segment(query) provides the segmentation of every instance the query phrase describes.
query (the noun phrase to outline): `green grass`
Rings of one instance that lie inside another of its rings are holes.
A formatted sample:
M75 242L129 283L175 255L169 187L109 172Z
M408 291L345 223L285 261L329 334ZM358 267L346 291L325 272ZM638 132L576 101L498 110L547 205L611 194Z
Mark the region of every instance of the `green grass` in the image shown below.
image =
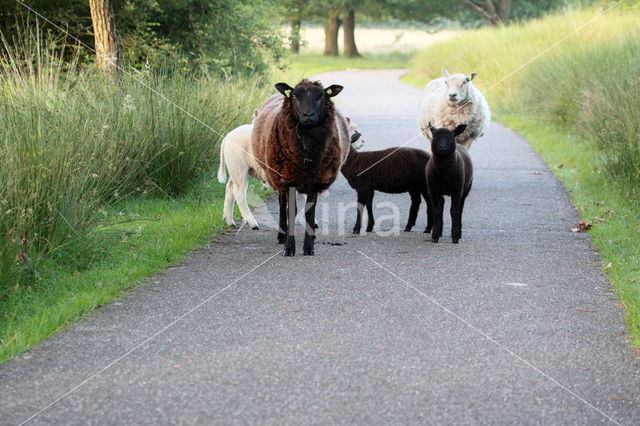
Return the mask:
M0 347L0 363L31 347L72 321L134 288L146 277L180 261L192 250L207 243L217 233L226 227L222 219L224 188L212 174L199 179L185 195L176 197L153 197L124 200L101 210L101 222L84 233L82 240L76 240L46 257L39 266L37 276L29 285L19 286L0 299L0 333L3 343ZM260 201L260 185L252 182L249 199L253 206Z
M96 213L100 207L129 197L150 195L173 196L184 193L198 172L216 167L219 142L229 130L250 120L252 110L269 91L260 79L224 79L204 73L183 74L167 68L125 75L117 82L92 69L81 69L62 60L62 52L43 49L47 43L37 38L31 44L9 52L6 60L0 61L0 219L0 297L15 285L28 285L39 268L40 260L76 239L99 218Z
M612 9L602 16L602 9L571 10L530 22L497 29L485 28L466 32L417 54L412 65L414 72L404 80L421 88L431 79L439 76L442 66L453 72L479 72L479 78L473 81L487 96L496 120L505 123L528 138L570 192L574 202L583 218L594 222L590 234L596 247L604 257L605 270L625 310L631 338L640 347L640 246L635 238L640 231L640 144L637 139L640 132L640 87L637 76L640 71L640 40L637 36L637 23L640 18L639 6ZM564 38L562 42L531 61L533 57Z

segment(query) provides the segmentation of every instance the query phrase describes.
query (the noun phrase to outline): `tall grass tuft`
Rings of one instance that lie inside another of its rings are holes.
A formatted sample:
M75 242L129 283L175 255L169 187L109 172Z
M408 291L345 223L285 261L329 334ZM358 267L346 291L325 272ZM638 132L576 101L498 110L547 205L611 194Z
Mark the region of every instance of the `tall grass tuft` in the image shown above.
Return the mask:
M420 80L426 81L437 76L443 66L454 72L479 72L478 86L485 92L493 108L499 112L536 115L541 116L578 134L588 143L594 143L601 155L601 166L618 184L614 185L636 199L640 199L640 146L638 141L640 109L640 87L637 76L640 71L640 40L637 35L637 24L640 19L640 10L636 7L615 8L603 14L604 9L568 10L563 13L499 29L481 29L462 33L458 37L429 48L415 58L414 67Z
M149 194L176 195L182 193L199 172L215 165L217 148L222 136L233 127L250 120L252 108L259 104L266 93L259 80L222 79L205 74L191 75L176 72L169 66L159 70L125 72L117 82L93 69L81 69L59 48L60 44L44 37L37 30L24 35L22 45L12 48L6 42L0 64L0 298L16 286L30 285L37 276L39 261L47 254L62 250L66 245L83 238L83 232L99 221L101 206L124 198Z

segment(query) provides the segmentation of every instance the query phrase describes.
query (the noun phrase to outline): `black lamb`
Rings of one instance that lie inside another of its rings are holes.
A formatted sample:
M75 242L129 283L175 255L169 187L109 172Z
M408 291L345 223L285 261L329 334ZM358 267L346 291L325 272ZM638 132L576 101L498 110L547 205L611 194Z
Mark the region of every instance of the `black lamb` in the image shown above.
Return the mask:
M437 243L442 234L443 222L444 195L449 195L451 198L452 242L457 244L461 236L461 221L465 200L471 189L473 178L473 168L471 159L463 145L456 144L456 137L464 132L467 126L463 124L458 126L453 130L442 128L434 128L429 122L429 129L433 136L431 144L432 155L426 167L426 178L433 219L432 242Z
M402 193L409 192L411 199L409 218L404 231L409 232L415 224L422 196L425 200L427 205L427 224L426 233L430 232L432 227L430 207L424 171L430 157L428 153L422 150L404 147L373 151L358 152L352 146L346 161L341 170L351 187L357 191L357 199L358 205L356 222L353 230L353 234L360 234L363 208L367 206L368 220L366 231L371 232L375 223L372 205L375 190L387 193Z

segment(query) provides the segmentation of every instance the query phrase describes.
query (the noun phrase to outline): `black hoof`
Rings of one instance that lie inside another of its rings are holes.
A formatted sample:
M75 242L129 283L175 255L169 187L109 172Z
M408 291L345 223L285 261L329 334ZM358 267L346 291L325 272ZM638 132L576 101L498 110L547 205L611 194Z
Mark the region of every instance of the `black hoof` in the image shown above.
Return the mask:
M359 229L355 229L355 227L352 232L354 234L360 234L360 230Z
M457 244L459 243L459 239L452 239L453 244Z
M432 242L434 243L438 243L439 237L432 237Z
M287 239L283 255L286 256L295 256L295 238L292 236L287 236Z
M404 232L411 232L412 227L406 227L404 230Z
M373 227L367 227L366 232L369 233L373 232Z
M260 229L259 226L255 226L255 227L250 228L253 230L259 230Z
M424 232L425 233L430 233L432 229L432 227L427 227Z
M314 223L314 229L318 229L319 227L320 226L316 223Z
M314 249L312 248L303 248L303 255L312 256L314 255Z

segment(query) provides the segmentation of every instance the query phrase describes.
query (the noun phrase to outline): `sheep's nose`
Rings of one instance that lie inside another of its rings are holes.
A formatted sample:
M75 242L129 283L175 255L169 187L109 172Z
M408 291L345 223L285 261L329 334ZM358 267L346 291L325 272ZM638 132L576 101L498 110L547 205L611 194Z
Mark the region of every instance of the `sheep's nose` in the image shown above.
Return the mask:
M304 112L303 114L305 118L313 118L315 116L315 112Z
M456 100L457 96L457 94L450 94L449 96L450 100Z

